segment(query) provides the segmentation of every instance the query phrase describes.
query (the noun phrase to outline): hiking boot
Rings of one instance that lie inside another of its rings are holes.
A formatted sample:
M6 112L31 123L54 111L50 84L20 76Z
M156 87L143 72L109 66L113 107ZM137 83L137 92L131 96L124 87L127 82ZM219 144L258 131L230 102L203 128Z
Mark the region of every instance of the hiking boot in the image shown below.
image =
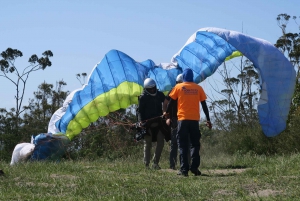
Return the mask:
M152 167L152 169L159 170L162 168L157 164L153 164Z
M171 166L170 169L175 170L176 170L175 166Z
M196 176L200 176L201 174L201 172L197 169L191 169L190 171Z
M188 173L184 172L183 173L180 169L179 172L176 174L178 175L186 177L188 177Z

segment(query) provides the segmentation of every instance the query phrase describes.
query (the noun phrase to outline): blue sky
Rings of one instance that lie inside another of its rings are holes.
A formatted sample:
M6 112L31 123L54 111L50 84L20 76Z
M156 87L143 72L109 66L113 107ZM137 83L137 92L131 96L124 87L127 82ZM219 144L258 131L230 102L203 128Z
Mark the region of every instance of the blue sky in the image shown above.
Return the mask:
M9 47L23 51L23 57L17 60L16 65L19 69L28 66L28 58L33 54L40 56L46 50L51 50L55 56L51 58L52 66L43 71L38 71L31 74L28 80L24 103L27 104L29 98L33 98L33 93L42 82L53 84L62 79L68 84L64 89L72 91L82 86L75 75L84 72L89 74L94 66L101 61L105 54L112 49L117 49L127 54L137 61L151 59L157 64L170 62L172 56L180 50L190 36L200 28L209 27L218 27L245 33L254 37L262 38L274 44L281 35L281 31L277 25L276 18L278 14L286 13L292 16L299 16L300 1L296 0L217 0L213 1L193 0L157 0L145 1L131 0L121 1L114 0L104 1L88 0L84 1L74 0L27 0L14 0L10 1L0 0L0 52L5 51ZM14 97L16 90L12 83L1 77L0 92L1 99L0 108L7 108L14 107ZM296 32L298 29L292 20L288 26L287 31ZM204 90L209 86L204 84Z

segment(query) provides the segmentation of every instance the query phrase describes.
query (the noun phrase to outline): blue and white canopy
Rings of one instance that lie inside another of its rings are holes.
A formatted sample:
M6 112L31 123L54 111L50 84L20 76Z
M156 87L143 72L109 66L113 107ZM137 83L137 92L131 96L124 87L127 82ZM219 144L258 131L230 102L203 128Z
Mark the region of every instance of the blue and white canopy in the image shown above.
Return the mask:
M292 65L282 53L277 48L267 41L249 36L238 32L216 28L202 28L192 35L178 53L174 55L170 63L166 63L157 65L151 60L147 60L143 62L138 62L121 51L115 50L111 50L106 54L101 62L94 67L89 77L87 85L77 90L69 96L63 107L58 110L50 121L48 131L52 133L61 132L66 134L71 139L79 133L92 122L96 121L101 116L105 116L110 112L115 111L121 108L126 108L132 104L137 103L137 98L143 89L143 82L147 77L151 77L156 81L158 89L166 93L175 85L176 76L181 73L186 68L191 68L194 73L194 82L199 83L215 72L216 70L224 61L234 57L244 55L251 60L260 76L262 93L261 94L258 107L259 120L265 135L269 137L276 136L286 128L286 123L295 86L296 73Z

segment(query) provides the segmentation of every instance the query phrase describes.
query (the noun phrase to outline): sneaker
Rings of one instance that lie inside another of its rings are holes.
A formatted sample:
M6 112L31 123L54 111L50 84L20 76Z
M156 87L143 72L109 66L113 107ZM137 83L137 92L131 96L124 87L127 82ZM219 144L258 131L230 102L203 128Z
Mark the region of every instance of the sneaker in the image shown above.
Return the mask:
M188 176L188 173L182 172L180 169L179 172L176 174L178 175L186 177Z
M153 164L152 167L152 169L159 170L162 168L157 164Z
M201 172L197 169L191 169L190 171L196 176L200 176L201 174Z

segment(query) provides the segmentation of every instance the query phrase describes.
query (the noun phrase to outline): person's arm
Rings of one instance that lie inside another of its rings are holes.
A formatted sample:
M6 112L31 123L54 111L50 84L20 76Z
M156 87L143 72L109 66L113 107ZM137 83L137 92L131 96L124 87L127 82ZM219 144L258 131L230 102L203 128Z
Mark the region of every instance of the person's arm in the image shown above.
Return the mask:
M167 110L167 106L170 101L171 98L170 98L169 94L172 92L173 88L172 88L165 97L163 104L163 112L164 114Z
M170 98L170 100L168 104L167 103L166 113L169 113L171 110L174 104L176 104L176 101L174 99Z
M166 112L168 103L169 103L169 100L165 99L163 103L163 113Z
M208 121L210 121L209 113L207 105L205 100L203 101L201 101L201 105L207 120Z
M145 100L144 102L142 95L139 99L139 113L138 118L140 122L141 120L141 122L145 120L145 102L144 104Z
M210 130L212 127L212 123L211 125L210 118L208 108L205 100L203 101L201 101L201 105L207 120L207 126Z
M166 119L166 123L169 127L171 123L170 115L169 114L171 109L176 102L174 102L176 101L170 98L170 101L168 101L166 109L163 114L163 115Z

